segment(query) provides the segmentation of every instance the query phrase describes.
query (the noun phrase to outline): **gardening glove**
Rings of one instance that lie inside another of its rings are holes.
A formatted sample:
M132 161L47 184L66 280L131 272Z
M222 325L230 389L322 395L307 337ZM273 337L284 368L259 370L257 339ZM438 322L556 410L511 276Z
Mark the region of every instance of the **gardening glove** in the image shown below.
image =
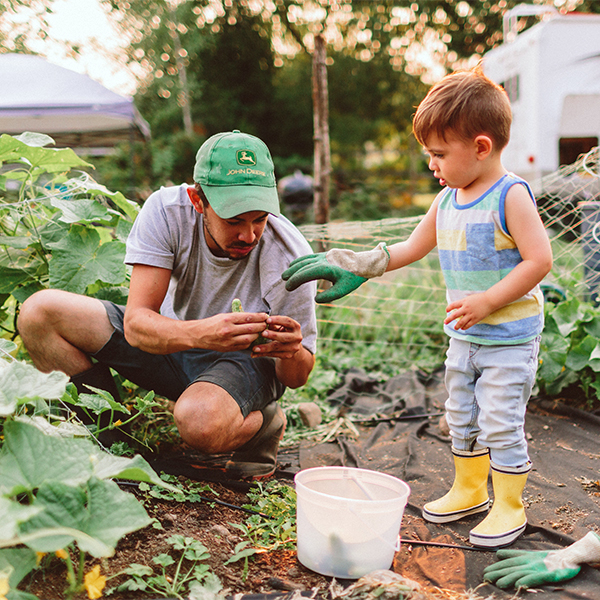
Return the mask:
M563 581L573 578L580 572L581 564L593 564L600 563L600 535L590 531L586 536L564 549L549 551L501 550L497 551L498 562L485 568L484 573L484 580L491 582L501 588L507 588L514 586L517 590L525 589L543 584Z
M381 242L375 249L358 253L344 249L332 249L327 252L303 256L292 261L282 277L286 282L285 286L288 291L293 291L301 285L309 281L324 279L333 283L332 287L316 295L315 299L317 303L325 303L337 300L353 291L370 278L377 277L384 274L390 259L390 255L385 243Z

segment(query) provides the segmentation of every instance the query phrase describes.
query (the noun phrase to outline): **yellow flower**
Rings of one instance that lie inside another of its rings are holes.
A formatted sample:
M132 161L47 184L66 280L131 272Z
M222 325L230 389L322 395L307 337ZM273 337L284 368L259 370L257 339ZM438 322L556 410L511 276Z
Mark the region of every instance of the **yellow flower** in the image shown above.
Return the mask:
M46 554L45 552L36 552L36 566L39 566L43 558Z
M84 586L88 594L89 600L95 600L102 597L102 592L106 584L106 577L100 574L100 565L95 565L93 569L86 574L84 578Z
M68 558L68 554L67 553L64 549L60 549L56 551L55 554L58 558L65 560Z
M9 591L10 590L9 585L9 576L5 573L0 573L0 600L6 600L6 595Z
M121 420L120 419L113 423L114 427L122 426L121 425L123 424Z

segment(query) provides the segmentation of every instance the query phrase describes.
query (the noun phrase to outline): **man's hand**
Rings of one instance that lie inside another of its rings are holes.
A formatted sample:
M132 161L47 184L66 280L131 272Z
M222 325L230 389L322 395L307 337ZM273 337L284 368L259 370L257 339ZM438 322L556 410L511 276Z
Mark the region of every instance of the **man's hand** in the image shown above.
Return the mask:
M303 338L300 324L290 317L272 315L267 318L268 329L262 332L262 336L270 340L267 344L260 344L252 348L252 357L267 357L276 358L275 367L278 380L285 386L295 389L305 384L315 363L315 356L301 344Z
M350 250L333 249L328 252L303 256L291 262L287 270L281 276L286 282L286 289L291 292L308 281L324 279L333 283L332 287L316 295L315 299L316 303L325 303L337 300L353 291L370 278L383 275L389 262L390 257L386 245L382 242L374 250L356 253Z
M595 564L600 562L600 537L595 532L590 532L580 540L563 549L550 551L498 550L497 555L500 561L487 567L484 571L484 580L491 582L501 588L514 587L518 590L555 582L565 581L575 577L580 571L582 563Z
M268 314L264 313L229 313L219 314L196 322L202 326L201 333L202 338L200 347L223 352L239 351L248 349L249 347L267 327Z
M268 328L261 332L262 337L267 339L267 343L260 344L252 348L252 357L267 356L275 358L290 359L303 348L302 343L303 338L300 324L290 317L284 316L269 316L266 321Z

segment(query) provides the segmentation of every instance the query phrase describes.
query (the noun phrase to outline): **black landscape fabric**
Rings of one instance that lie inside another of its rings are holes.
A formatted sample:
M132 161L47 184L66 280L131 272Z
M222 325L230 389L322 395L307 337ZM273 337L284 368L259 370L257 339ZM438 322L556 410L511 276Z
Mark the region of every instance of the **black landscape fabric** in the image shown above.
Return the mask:
M381 383L360 371L349 371L343 385L330 396L346 412L346 416L368 420L375 414L370 426L361 425L359 440L340 439L324 444L302 444L299 454L299 467L303 469L316 466L337 465L369 469L393 475L409 484L411 492L402 522L401 539L469 546L469 531L484 518L485 514L473 515L455 523L441 524L428 523L421 516L422 505L447 493L452 483L454 471L450 439L438 425L445 395L441 372L427 379L416 372L405 373ZM590 530L600 532L600 417L555 402L533 398L530 403L526 419L526 430L533 467L524 492L528 525L524 533L511 548L530 550L561 549L580 539ZM462 592L482 585L484 568L496 561L495 552L420 545L403 542L394 560L393 570L422 584ZM536 598L600 599L600 571L585 565L577 577L569 581L539 588ZM503 591L489 583L476 590L481 597L511 598L516 590ZM435 417L417 417L424 413L434 413Z
M446 396L442 371L426 376L416 370L382 381L360 370L351 369L340 386L329 395L330 402L339 408L338 414L352 420L361 435L356 439L342 434L325 443L303 442L297 447L280 449L279 468L274 477L290 480L301 469L322 466L344 466L368 469L389 474L409 483L411 493L404 513L400 535L403 541L391 568L396 572L423 585L461 592L475 589L480 598L513 599L516 590L504 591L490 584L483 584L483 569L496 561L495 551L472 548L468 532L484 518L485 514L473 515L455 523L435 524L426 522L421 515L422 505L445 494L452 485L454 471L450 439L439 424ZM533 467L524 492L528 523L525 533L510 547L528 550L547 550L563 548L582 538L590 530L600 533L600 417L554 401L532 398L526 418L526 430ZM600 599L600 571L586 565L573 580L537 588L535 599ZM199 457L192 453L184 456L165 456L153 461L154 468L200 480L224 480L224 474L218 463L220 457ZM453 547L419 544L415 542L453 545Z

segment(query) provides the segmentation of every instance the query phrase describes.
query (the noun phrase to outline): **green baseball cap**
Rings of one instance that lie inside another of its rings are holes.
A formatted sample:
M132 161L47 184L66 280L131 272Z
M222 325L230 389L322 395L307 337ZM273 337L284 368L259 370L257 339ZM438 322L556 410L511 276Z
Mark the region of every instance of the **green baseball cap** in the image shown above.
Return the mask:
M227 219L249 211L264 211L276 216L280 215L279 199L277 191L272 158L266 144L257 137L236 130L214 135L204 142L198 151L193 175L194 181L200 184L212 208L219 217Z

